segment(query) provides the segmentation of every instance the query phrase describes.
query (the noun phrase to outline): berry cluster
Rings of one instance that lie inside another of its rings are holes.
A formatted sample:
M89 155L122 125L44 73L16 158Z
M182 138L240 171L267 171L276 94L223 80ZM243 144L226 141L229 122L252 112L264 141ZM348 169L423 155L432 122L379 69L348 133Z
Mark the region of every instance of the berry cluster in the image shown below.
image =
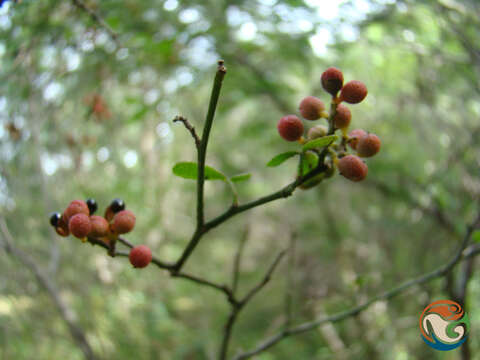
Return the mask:
M352 114L349 108L342 103L357 104L364 100L368 92L366 86L360 81L355 80L347 82L344 86L343 72L331 66L321 76L321 85L332 97L330 109L330 113L327 112L323 101L313 96L307 96L300 102L299 109L300 115L305 119L311 121L322 119L327 119L328 127L324 125L317 125L308 129L306 140L304 136L305 130L303 123L297 115L286 115L279 120L277 127L280 136L287 141L297 141L303 145L313 140L335 134L336 130L341 130L342 135L339 142L335 142L335 137L327 148L328 154L321 159L325 161L326 174L312 179L307 183L302 184L302 188L309 188L320 182L327 175L332 176L336 166L343 177L356 182L362 180L367 176L368 168L362 158L371 157L380 151L381 144L380 139L374 134L369 133L361 129L356 129L347 134L352 118ZM317 149L309 149L303 154L319 157L320 149L326 146L323 145ZM356 154L348 154L347 144L355 153ZM299 176L306 175L302 172Z
M134 228L136 219L135 215L129 210L125 210L125 203L120 199L114 199L105 211L105 216L94 215L98 207L95 199L87 199L86 201L78 200L73 200L68 206L62 214L58 213L53 213L50 218L50 222L58 234L65 237L71 234L85 242L87 237L91 237L102 240L108 244L110 240L116 236L130 232Z
M130 210L126 210L124 201L120 199L114 199L106 209L103 216L94 215L98 208L96 201L90 198L85 201L79 200L73 200L68 206L62 214L55 212L50 217L50 223L59 235L66 237L70 234L84 241L94 239L103 241L108 247L112 257L115 251L115 243L119 235L128 233L132 231L135 225L136 219L135 215ZM151 250L146 245L141 245L132 248L129 255L130 263L136 268L144 268L151 262L152 258Z

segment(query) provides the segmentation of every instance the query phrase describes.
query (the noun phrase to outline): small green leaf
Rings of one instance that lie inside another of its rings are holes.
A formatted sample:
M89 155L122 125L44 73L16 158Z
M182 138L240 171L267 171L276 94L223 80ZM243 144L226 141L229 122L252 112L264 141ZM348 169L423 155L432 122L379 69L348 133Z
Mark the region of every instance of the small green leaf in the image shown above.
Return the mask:
M338 136L334 135L330 135L322 137L310 141L308 142L303 145L303 149L304 151L312 149L317 148L323 147L329 145L338 139Z
M319 160L318 155L313 152L309 151L310 152L306 152L302 158L302 166L301 164L302 172L302 176L304 176L317 167Z
M236 175L231 177L230 180L235 183L236 182L240 182L245 181L250 179L251 175L250 173L245 173L247 174L242 174Z
M472 235L472 240L475 242L479 242L480 244L480 230L476 230Z
M196 180L198 175L198 167L197 163L191 162L182 162L175 164L172 170L175 175L187 179ZM209 166L205 166L205 180L220 180L225 181L227 177L217 170Z
M270 160L267 164L268 167L274 167L278 166L284 162L285 161L294 156L299 154L298 152L294 151L291 151L283 153L277 155Z

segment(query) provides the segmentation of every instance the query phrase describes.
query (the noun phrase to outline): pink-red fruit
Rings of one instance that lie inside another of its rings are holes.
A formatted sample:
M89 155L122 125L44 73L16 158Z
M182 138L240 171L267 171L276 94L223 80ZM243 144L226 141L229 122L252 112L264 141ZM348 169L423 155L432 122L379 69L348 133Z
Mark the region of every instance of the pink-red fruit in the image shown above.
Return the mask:
M344 101L351 104L355 104L359 103L367 96L368 90L363 82L357 80L353 80L344 85L341 91L340 96L340 100Z
M130 263L136 268L143 268L145 267L151 262L152 258L152 254L150 248L144 245L140 245L131 249L129 256Z
M348 135L349 139L349 145L352 149L356 150L357 149L357 145L359 141L362 137L367 135L367 132L362 129L353 129Z
M85 238L91 231L92 228L89 216L86 215L82 213L80 213L71 217L69 221L69 229L73 236L74 236L81 239Z
M297 116L293 115L286 115L280 119L277 125L278 131L281 137L288 141L296 141L300 139L304 132L304 127L302 122Z
M373 134L368 134L360 138L360 139L357 146L357 154L362 157L371 157L378 153L381 147L381 142L377 135Z
M68 206L64 212L62 217L67 224L69 223L70 218L77 214L84 214L88 216L90 213L88 206L85 201L79 200L73 200Z
M311 96L307 96L301 101L299 106L299 110L303 118L310 120L318 120L322 115L325 109L324 103L319 99L315 97Z
M335 124L335 128L343 129L347 128L350 124L351 118L352 117L351 112L348 107L340 103L337 107L335 115L333 119Z
M338 168L341 175L350 180L356 182L363 180L367 176L368 170L367 166L358 156L352 155L348 155L341 158L338 162Z
M58 235L65 237L69 236L70 233L68 225L65 221L63 215L58 222L57 227L56 225L55 229Z
M308 130L307 137L310 141L311 140L327 135L328 130L326 126L322 125L316 125Z
M109 225L107 221L104 217L95 215L91 216L90 215L91 231L89 235L93 237L103 237L107 235L109 229Z
M136 219L135 215L129 210L123 210L114 215L112 227L114 231L118 234L124 234L129 232L133 229L135 225Z
M344 79L343 78L343 74L338 68L330 67L322 73L321 78L322 87L329 93L334 97L342 87Z

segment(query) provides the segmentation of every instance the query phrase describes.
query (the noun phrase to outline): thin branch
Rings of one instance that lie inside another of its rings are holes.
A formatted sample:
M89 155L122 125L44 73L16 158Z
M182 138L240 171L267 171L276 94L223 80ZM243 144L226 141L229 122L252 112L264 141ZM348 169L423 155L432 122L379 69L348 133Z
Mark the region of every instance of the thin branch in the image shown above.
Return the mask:
M232 291L227 285L220 285L193 275L188 274L179 272L180 273L173 272L171 273L173 277L177 277L189 280L198 284L213 288L217 290L222 291L226 295L229 302L233 304L235 304L239 302L236 300Z
M230 343L233 327L238 317L238 315L242 309L270 280L273 273L280 262L286 251L282 250L277 256L274 261L270 266L265 275L263 279L256 285L245 295L243 299L234 303L231 302L232 308L224 329L224 332L220 349L219 359L223 360L227 359L229 343Z
M154 255L152 258L152 263L158 267L162 269L168 270L171 276L180 278L188 280L196 283L203 286L209 287L222 292L226 295L227 299L230 303L238 303L234 295L232 290L226 285L222 284L218 284L191 274L184 273L180 272L176 272L173 268L173 264L167 264L159 260ZM110 248L104 242L93 238L89 238L88 241L94 245L99 245L103 247L108 250ZM118 251L118 250L114 253L114 257L129 257L129 252L125 251ZM129 247L134 247L128 241L122 238L118 238L119 241L125 244Z
M198 154L198 165L197 188L197 227L203 226L204 222L204 178L206 155L210 132L212 127L215 113L223 81L226 71L223 60L218 60L218 66L211 94L208 111L206 117L199 149Z
M3 237L3 245L7 253L11 254L24 264L34 275L39 283L47 292L50 296L62 318L66 324L74 341L83 353L86 360L95 360L96 356L83 331L75 322L73 312L64 301L54 283L33 259L26 253L14 245L15 242L9 230L4 218L0 216L0 227Z
M295 189L308 180L326 170L326 168L323 164L319 163L319 166L300 179L299 178L277 191L265 196L238 206L233 206L226 210L224 213L205 223L203 232L205 233L224 222L230 218L238 214L273 201L288 197L292 195Z
M477 256L479 253L480 255L480 244L475 244L466 248L462 254L462 257L466 259Z
M432 280L443 276L452 270L461 260L467 258L463 253L470 240L474 230L480 220L480 215L471 225L467 226L467 230L460 246L458 250L448 263L430 272L407 281L389 290L371 298L371 299L360 305L333 315L309 322L307 322L292 328L284 330L277 334L269 338L250 351L245 352L234 357L234 360L240 360L249 358L262 352L270 348L287 337L300 334L316 328L321 325L327 323L334 323L356 315L365 310L373 304L382 300L387 300L401 294L406 290L416 285L422 285Z
M474 268L474 264L475 258L471 257L464 263L460 277L458 294L458 298L459 302L463 308L465 308L468 291L468 286L473 274ZM467 338L467 341L462 345L461 352L462 360L471 360L471 349L470 342Z
M468 291L468 286L474 271L474 263L475 259L474 257L470 257L462 264L462 268L459 277L459 283L453 299L456 301L467 311L466 306L466 302ZM467 338L467 341L462 345L461 350L461 360L471 360L471 349L470 342Z
M285 328L289 328L291 324L293 316L293 297L295 284L294 283L295 261L296 239L296 234L291 234L290 239L290 243L288 251L288 262L286 278L285 303Z
M242 234L241 238L238 245L237 252L236 250L234 261L232 275L232 292L235 293L238 287L238 282L240 271L240 266L242 257L246 242L247 242L249 234L249 230L247 226Z
M225 360L227 359L229 343L230 343L233 327L239 314L240 308L234 306L232 309L224 328L224 332L220 349L219 359L221 360Z
M91 17L93 21L99 24L99 26L103 28L108 34L118 47L122 47L118 39L118 35L105 21L99 14L92 9L87 6L82 0L72 0L73 3L76 7L85 12Z
M133 248L134 246L133 244L126 239L122 237L118 237L117 240L121 243L130 248Z
M273 273L283 257L286 253L287 252L286 250L282 250L277 256L274 261L270 266L267 272L261 282L260 282L250 290L240 302L240 306L243 307L269 282Z
M187 245L184 251L178 260L175 265L175 270L180 271L182 267L197 245L201 238L204 232L204 188L205 164L207 148L210 133L223 81L226 71L223 60L219 60L215 78L210 99L209 106L198 151L198 163L197 186L197 222L196 229L191 239Z
M176 116L173 120L173 122L182 122L184 126L190 133L194 140L197 150L199 150L201 145L201 141L196 132L195 128L189 123L188 119L182 116Z

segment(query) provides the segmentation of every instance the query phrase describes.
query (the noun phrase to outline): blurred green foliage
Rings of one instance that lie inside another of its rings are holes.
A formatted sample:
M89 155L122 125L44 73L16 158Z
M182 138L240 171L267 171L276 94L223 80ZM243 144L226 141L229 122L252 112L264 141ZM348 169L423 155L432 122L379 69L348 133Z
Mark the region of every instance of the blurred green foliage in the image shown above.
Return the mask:
M173 279L152 265L143 271L133 270L125 258L112 259L100 248L54 235L48 225L48 213L62 210L71 199L96 198L102 210L115 197L122 197L137 217L137 229L127 238L135 244L148 244L162 260L174 261L180 255L195 226L195 182L174 177L171 171L175 162L196 160L195 147L187 130L171 121L177 113L187 117L199 131L204 120L217 59L224 59L228 68L209 144L207 163L228 176L249 172L253 177L236 185L242 202L270 193L291 181L297 172L295 160L274 168L264 166L275 155L299 147L285 142L277 135L276 122L282 115L296 112L301 98L311 94L329 101L319 82L321 71L333 65L343 70L345 78L365 81L370 93L364 102L352 107L352 125L378 134L384 144L379 155L369 160L369 178L359 185L336 176L315 188L240 215L206 236L187 264L188 271L221 283L229 283L234 253L244 231L248 234L239 289L242 293L259 281L278 251L288 246L292 235L297 239L294 278L294 323L298 323L356 305L408 278L442 265L454 254L466 224L473 219L480 191L480 82L480 5L476 0L328 1L304 0L156 1L89 0L84 3L100 15L118 36L117 44L105 29L70 1L24 0L19 3L6 2L0 10L0 210L15 237L16 245L29 253L53 278L99 357L108 359L214 359L229 309L223 295L180 279ZM341 323L287 339L257 359L460 359L460 349L445 354L426 347L420 337L417 318L428 302L447 297L444 280L435 280ZM47 294L39 287L30 271L14 258L0 252L0 359L82 359L81 354ZM287 268L284 263L266 288L242 314L234 330L232 352L253 347L261 339L282 328ZM471 322L470 348L473 355L479 351L480 305L479 275L474 272L468 290L467 309ZM206 183L207 219L228 207L232 197L228 185L218 181Z

